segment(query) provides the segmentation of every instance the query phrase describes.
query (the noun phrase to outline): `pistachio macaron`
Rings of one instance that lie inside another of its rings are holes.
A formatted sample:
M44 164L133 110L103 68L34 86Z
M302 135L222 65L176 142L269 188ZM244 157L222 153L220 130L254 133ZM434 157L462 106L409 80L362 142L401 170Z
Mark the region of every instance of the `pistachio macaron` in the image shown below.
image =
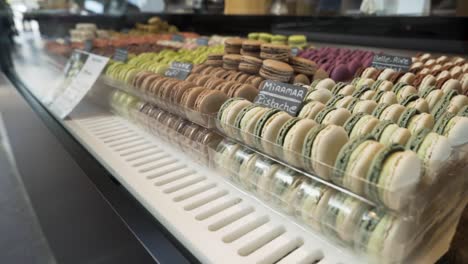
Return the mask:
M301 119L293 125L286 134L282 146L283 153L282 156L287 163L297 167L302 168L305 166L303 162L302 153L302 149L304 145L306 136L309 131L318 124L316 122L310 119Z
M345 108L327 107L320 111L315 118L315 122L322 124L333 124L337 125L342 126L351 115L351 112Z
M261 141L261 149L266 153L273 156L275 155L277 149L276 142L277 139L282 127L284 126L286 122L293 118L292 116L285 112L281 111L274 114L267 119L263 125L261 129L257 130L256 135L260 135Z
M375 126L371 133L374 138L381 143L388 146L393 144L406 145L411 136L411 132L406 128L402 128L392 122L393 121L386 120L381 122L376 126Z
M305 118L314 119L318 113L319 112L325 108L325 105L322 103L318 101L315 101L309 100L305 102L298 115L298 117Z
M362 112L354 114L346 121L346 122L343 126L346 131L347 132L350 139L356 138L356 137L369 134L374 128L376 126L380 123L380 120L373 116Z

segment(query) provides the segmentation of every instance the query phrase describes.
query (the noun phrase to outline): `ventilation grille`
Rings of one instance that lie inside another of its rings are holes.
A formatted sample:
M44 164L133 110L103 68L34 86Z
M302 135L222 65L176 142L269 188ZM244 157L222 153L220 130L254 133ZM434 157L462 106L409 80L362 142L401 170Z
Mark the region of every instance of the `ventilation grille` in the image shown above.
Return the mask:
M162 141L147 134L129 122L117 116L110 115L89 118L72 117L72 120L66 121L66 126L89 151L94 154L119 181L203 263L302 263L306 264L317 263L364 263L355 257L337 249L268 207L224 180L220 175L191 161L184 154Z

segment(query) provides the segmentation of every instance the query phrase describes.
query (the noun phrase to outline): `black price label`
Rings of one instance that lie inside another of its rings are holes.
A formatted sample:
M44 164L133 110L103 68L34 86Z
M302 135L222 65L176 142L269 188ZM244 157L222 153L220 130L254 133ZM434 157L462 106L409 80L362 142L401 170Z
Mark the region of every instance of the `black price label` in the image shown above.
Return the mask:
M190 74L193 67L194 66L190 63L180 62L173 62L165 73L165 76L168 77L175 78L181 80L185 80Z
M185 39L184 36L183 36L179 34L174 34L173 33L172 38L173 41L184 42Z
M372 63L372 67L379 69L381 69L390 68L400 72L406 72L409 70L412 63L412 59L409 57L396 56L388 55L381 55L375 54Z
M261 88L254 102L260 104L264 105L268 107L282 110L296 117L306 96L308 89L304 87L288 84L270 80L267 80Z
M209 40L209 38L207 37L199 37L201 38L197 38L196 41L197 45L202 46L208 46Z
M93 41L89 39L87 40L85 40L84 45L84 51L90 52L92 50L93 46Z
M124 62L127 61L128 57L128 50L123 48L116 48L113 56L113 60Z

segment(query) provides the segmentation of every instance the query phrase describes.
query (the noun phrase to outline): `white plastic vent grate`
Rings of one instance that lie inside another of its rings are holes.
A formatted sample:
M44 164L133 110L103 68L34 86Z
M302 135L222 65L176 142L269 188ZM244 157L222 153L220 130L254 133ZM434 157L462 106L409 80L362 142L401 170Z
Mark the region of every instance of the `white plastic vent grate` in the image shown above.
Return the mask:
M137 199L203 263L299 263L310 264L365 263L361 259L340 250L291 221L289 217L280 214L227 182L215 172L192 161L181 152L166 143L148 134L124 119L113 115L82 118L76 112L70 120L65 121L65 125L70 131Z

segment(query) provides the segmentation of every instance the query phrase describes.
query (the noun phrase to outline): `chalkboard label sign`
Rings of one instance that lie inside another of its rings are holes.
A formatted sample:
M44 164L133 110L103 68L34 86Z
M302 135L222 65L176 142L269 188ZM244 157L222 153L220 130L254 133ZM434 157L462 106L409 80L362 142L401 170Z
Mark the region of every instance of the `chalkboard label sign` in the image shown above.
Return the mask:
M182 80L185 80L191 72L193 66L191 63L179 62L172 62L169 68L165 73L165 76Z
M90 52L92 50L93 46L93 41L89 39L87 40L85 40L84 45L84 51Z
M124 62L127 61L128 57L128 50L123 48L116 48L113 56L113 60Z
M298 114L304 99L306 96L308 89L304 87L288 84L270 80L267 80L261 88L258 95L255 99L255 103L261 104L271 108L274 108L282 110L294 116Z
M184 36L183 36L179 34L174 34L173 33L172 38L173 41L184 42L185 39Z
M202 46L208 46L209 40L209 38L207 37L200 37L196 39L196 41L197 45Z
M381 69L390 68L400 72L407 72L409 69L412 63L412 59L409 57L396 56L388 55L381 54L381 55L377 54L373 56L372 67L379 69Z

